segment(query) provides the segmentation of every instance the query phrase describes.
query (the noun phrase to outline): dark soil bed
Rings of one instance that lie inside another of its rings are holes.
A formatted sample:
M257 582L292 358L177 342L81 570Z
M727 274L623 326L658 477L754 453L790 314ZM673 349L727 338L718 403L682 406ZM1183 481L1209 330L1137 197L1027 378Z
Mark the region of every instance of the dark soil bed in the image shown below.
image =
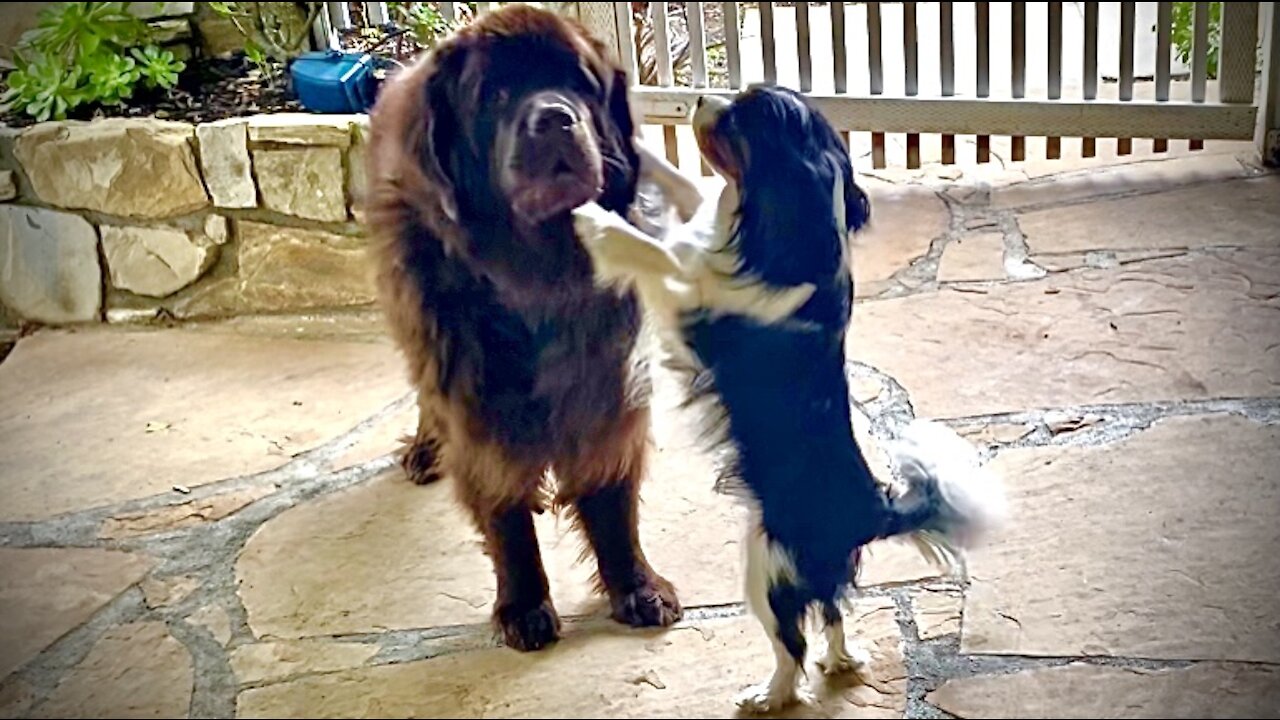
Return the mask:
M241 56L228 59L195 59L188 61L188 69L181 74L178 87L172 90L148 91L140 87L131 98L118 107L82 106L69 114L69 119L84 120L109 117L151 117L197 123L261 113L297 111L303 110L283 75L273 82L264 79L259 70ZM10 111L0 114L0 122L12 126L21 127L35 124L35 119L24 113ZM0 95L8 87L0 80Z

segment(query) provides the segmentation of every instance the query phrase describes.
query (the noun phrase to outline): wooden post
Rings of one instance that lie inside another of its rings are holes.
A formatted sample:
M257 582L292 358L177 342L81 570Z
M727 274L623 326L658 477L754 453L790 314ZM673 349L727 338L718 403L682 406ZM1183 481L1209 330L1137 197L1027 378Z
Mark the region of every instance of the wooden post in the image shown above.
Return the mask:
M562 12L578 19L589 32L606 46L618 62L624 61L621 43L624 39L619 37L618 19L613 2L577 2L575 3L559 3ZM629 43L631 38L625 39Z
M1263 23L1262 43L1263 65L1262 79L1258 101L1258 122L1255 138L1262 162L1271 167L1280 167L1280 10L1275 2L1260 3L1260 12Z

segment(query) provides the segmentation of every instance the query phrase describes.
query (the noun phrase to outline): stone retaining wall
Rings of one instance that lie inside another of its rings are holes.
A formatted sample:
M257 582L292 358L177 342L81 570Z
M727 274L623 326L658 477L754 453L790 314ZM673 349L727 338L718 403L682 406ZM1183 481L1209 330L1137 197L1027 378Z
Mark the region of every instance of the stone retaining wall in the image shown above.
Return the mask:
M51 324L134 321L166 316L192 318L370 305L374 296L364 256L362 230L353 213L363 182L362 159L367 116L280 114L233 119L198 125L151 119L48 122L24 129L0 128L0 304L8 317Z

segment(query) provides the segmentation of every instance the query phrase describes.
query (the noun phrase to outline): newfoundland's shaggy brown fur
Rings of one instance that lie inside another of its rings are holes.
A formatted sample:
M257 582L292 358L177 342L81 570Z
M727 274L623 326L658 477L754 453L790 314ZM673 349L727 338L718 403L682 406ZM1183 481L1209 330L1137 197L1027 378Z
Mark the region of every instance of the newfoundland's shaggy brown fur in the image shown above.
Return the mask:
M625 76L581 27L551 13L521 5L489 12L389 81L371 117L368 208L383 307L418 394L420 425L403 458L410 478L422 484L448 474L482 534L496 571L498 591L493 615L509 646L530 651L557 639L561 625L550 598L531 515L550 504L573 512L597 559L599 586L609 595L615 619L636 626L670 625L682 612L672 586L649 566L638 540L637 500L649 436L649 379L636 343L641 315L635 296L595 288L590 259L574 235L570 210L589 200L625 215L635 198L639 166ZM547 487L547 471L553 471L558 485Z

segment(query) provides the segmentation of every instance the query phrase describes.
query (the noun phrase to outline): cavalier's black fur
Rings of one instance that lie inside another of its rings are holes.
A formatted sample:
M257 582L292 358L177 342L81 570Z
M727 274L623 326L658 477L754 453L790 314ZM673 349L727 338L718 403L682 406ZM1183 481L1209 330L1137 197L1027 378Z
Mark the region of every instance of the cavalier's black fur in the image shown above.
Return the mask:
M710 402L716 444L733 458L727 474L755 510L747 541L747 600L773 641L777 665L771 680L747 692L742 704L753 710L775 710L803 694L797 684L807 649L803 626L807 613L816 609L826 626L827 652L819 662L832 672L856 669L867 656L847 651L839 605L856 578L861 550L876 539L907 535L932 552L946 554L989 521L1001 498L980 474L975 450L946 427L932 423L913 423L897 459L909 490L894 498L873 474L852 431L845 347L854 297L848 237L870 220L870 202L855 182L847 148L825 118L802 95L782 88L763 86L746 90L731 101L705 97L693 118L703 158L726 179L725 190L689 223L658 241L591 207L578 211L579 228L603 281L630 279L666 326L665 334L677 363L687 369L691 394Z

